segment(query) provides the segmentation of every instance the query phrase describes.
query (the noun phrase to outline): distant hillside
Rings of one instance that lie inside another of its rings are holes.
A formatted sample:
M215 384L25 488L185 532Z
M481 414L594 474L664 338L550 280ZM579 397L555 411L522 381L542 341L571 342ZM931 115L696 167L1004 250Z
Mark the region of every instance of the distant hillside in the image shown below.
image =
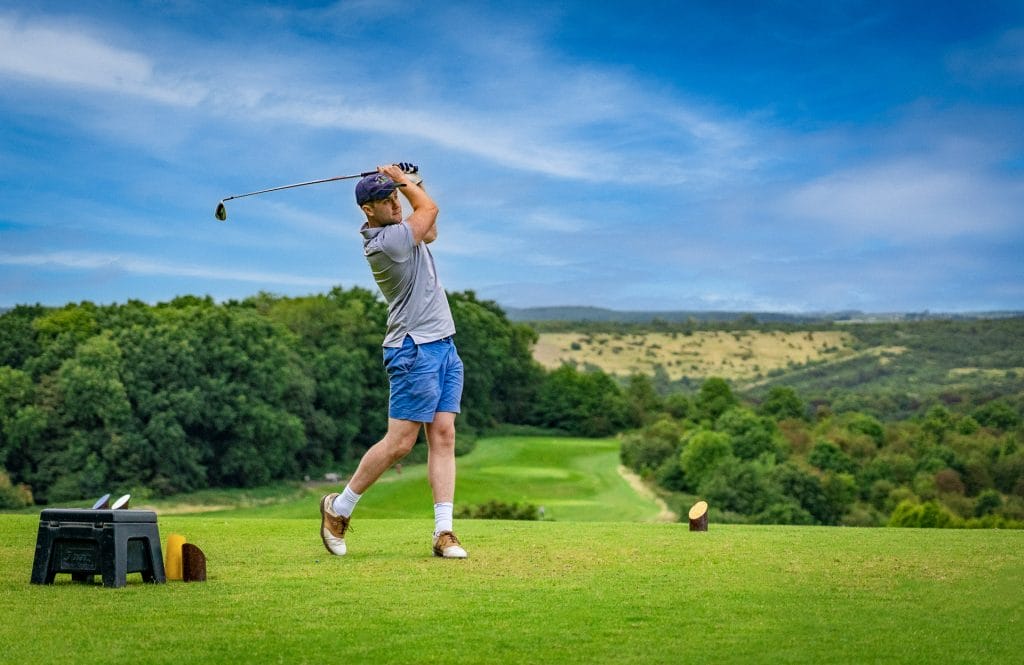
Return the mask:
M639 324L657 321L669 323L704 322L731 322L743 320L770 323L873 322L888 322L934 320L963 320L1008 318L1024 316L1024 311L999 311L959 313L921 312L866 313L856 310L796 313L727 311L697 311L687 310L665 311L631 311L582 306L553 306L525 308L503 307L509 319L518 322L545 322L549 321L574 322L628 323Z

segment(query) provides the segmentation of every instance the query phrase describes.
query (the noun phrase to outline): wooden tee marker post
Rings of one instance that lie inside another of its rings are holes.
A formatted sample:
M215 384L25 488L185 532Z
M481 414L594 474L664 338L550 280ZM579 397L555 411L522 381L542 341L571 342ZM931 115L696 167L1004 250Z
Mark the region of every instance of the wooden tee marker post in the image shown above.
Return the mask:
M697 531L706 532L708 529L708 504L704 501L699 501L691 507L688 514L690 531Z
M182 547L182 560L183 574L182 579L186 582L204 582L207 578L207 564L205 555L199 547L189 543L184 543Z

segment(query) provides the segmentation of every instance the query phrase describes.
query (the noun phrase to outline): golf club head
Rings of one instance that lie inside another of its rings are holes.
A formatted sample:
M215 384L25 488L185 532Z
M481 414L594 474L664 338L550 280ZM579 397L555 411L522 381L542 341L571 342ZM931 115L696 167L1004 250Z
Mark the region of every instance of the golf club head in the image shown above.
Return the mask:
M96 501L92 507L92 510L96 510L107 509L109 505L110 494L105 494Z
M227 213L226 208L223 201L220 201L216 207L215 216L219 221L226 221L227 217Z
M116 500L110 507L113 510L124 509L128 508L128 506L130 499L130 494L125 494Z

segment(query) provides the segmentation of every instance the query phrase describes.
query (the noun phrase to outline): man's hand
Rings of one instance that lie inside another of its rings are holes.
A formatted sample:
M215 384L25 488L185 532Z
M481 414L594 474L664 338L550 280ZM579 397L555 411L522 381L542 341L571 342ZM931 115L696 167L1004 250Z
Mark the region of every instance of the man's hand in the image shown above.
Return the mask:
M379 166L378 171L388 176L398 184L405 185L398 190L409 202L413 209L412 213L406 221L412 230L414 242L419 243L432 234L432 238L436 236L435 224L438 211L436 204L424 190L417 185L422 181L417 175L406 173L398 163L386 166Z

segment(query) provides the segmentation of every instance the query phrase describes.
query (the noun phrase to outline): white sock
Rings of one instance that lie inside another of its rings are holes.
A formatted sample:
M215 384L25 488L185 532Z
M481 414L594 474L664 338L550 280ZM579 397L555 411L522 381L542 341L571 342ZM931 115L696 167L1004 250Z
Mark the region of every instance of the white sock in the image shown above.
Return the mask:
M434 503L435 523L435 536L444 531L453 531L453 502Z
M362 495L352 491L349 486L346 486L343 492L336 497L332 506L335 513L344 517L350 517L357 503Z

